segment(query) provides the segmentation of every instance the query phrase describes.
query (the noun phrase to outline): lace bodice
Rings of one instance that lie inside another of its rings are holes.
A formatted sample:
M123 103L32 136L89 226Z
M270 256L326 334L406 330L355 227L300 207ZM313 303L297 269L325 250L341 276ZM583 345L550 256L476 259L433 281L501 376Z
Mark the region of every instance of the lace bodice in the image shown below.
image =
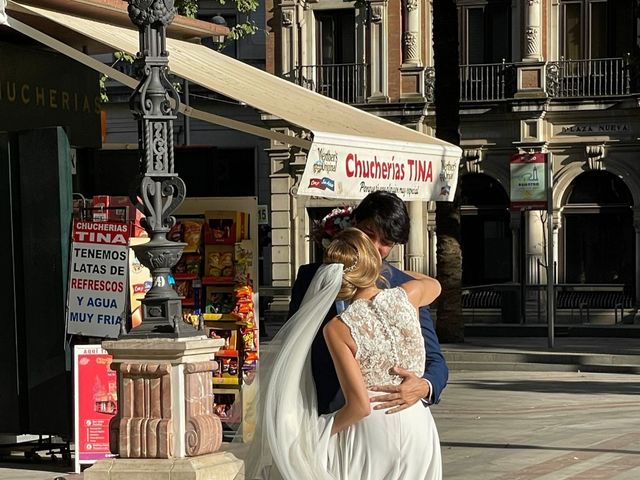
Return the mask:
M399 366L422 376L424 372L426 357L424 342L416 309L409 301L406 291L400 287L380 291L372 300L364 299L354 300L339 317L349 328L357 347L356 358L360 364L365 383L368 388L374 385L401 384L402 377L388 373L392 367Z

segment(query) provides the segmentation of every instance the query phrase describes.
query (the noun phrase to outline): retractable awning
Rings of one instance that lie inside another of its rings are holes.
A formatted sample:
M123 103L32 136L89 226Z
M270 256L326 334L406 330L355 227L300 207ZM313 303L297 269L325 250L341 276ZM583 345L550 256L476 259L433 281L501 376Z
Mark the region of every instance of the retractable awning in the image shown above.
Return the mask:
M450 200L454 194L461 150L455 146L321 95L200 45L168 38L169 64L171 72L192 82L280 118L313 134L313 141L278 134L276 139L308 150L307 163L298 194L347 199L360 199L373 190L390 190L407 200ZM9 26L77 59L82 56L91 58L59 41L46 41L57 35L53 28L44 33L40 20L55 21L57 29L67 29L118 51L134 54L138 51L138 34L136 30L27 5L8 0ZM182 109L185 114L244 131L246 124L192 109ZM274 132L250 125L253 134L275 139ZM109 74L116 80L133 87L137 82L129 77ZM84 58L83 63L101 71L105 70L101 63ZM12 15L13 11L22 13L19 20Z

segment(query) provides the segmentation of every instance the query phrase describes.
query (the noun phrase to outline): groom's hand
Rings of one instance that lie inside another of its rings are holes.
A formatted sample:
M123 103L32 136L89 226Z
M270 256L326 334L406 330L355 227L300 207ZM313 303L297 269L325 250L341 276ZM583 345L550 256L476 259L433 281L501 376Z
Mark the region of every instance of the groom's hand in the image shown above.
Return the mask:
M429 396L429 383L412 372L395 366L390 372L404 378L400 385L377 385L370 388L370 390L378 392L385 392L385 394L369 398L372 403L378 403L373 407L375 410L390 409L385 413L389 414L396 413L410 407L420 400Z

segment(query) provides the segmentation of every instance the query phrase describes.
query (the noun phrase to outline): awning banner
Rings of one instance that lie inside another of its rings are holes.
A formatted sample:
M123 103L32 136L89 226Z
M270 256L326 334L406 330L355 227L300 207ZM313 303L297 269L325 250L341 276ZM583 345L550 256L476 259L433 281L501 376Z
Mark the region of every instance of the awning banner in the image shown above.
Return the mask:
M459 149L455 148L448 149L440 145L434 145L405 142L394 142L377 139L333 134L315 133L313 143L309 151L304 172L297 191L298 195L350 200L360 200L370 193L377 190L389 191L396 194L405 201L452 201L457 183L459 160Z

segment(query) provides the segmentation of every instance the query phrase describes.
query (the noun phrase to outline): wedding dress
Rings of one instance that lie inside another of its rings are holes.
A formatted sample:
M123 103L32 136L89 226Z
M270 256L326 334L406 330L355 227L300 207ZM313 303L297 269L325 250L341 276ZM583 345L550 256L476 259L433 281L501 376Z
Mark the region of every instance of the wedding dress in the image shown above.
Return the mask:
M318 416L315 387L311 373L309 354L312 342L341 285L343 265L322 266L313 279L300 308L269 345L270 352L261 359L259 382L261 386L258 423L252 444L245 462L247 479L324 480L438 480L442 477L439 441L435 423L428 408L420 402L398 413L386 414L384 410L372 410L370 415L336 435L330 435L334 414ZM426 356L417 313L401 287L380 291L372 300L357 299L339 316L349 328L357 346L356 358L360 363L365 383L369 387L379 384L400 384L401 378L388 372L393 366L400 366L422 376Z

